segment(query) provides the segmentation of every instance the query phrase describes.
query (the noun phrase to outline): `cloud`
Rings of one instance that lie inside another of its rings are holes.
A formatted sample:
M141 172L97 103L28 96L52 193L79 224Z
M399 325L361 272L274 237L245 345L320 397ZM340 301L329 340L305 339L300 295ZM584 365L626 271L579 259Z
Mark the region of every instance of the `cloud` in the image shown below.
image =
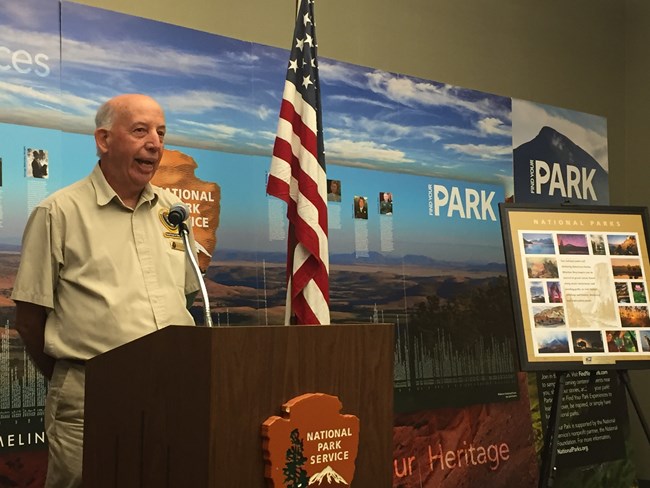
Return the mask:
M327 126L325 131L330 135L344 135L348 138L360 139L376 139L384 141L409 140L426 140L434 143L444 139L454 138L458 136L476 136L478 132L474 129L449 125L431 125L423 126L406 124L407 117L400 118L398 122L393 122L365 117L354 117L350 115L339 115L335 120L339 127Z
M232 52L234 51L226 52L224 56L231 62L240 64L245 65L249 65L257 63L260 59L260 57L254 53L242 51Z
M441 131L435 128L427 127L425 127L420 129L420 133L423 137L424 138L429 140L435 143L442 139Z
M248 133L248 131L232 126L224 124L215 124L203 123L182 119L176 121L181 127L175 131L178 133L184 131L184 128L191 128L191 135L194 137L202 137L223 140L232 140L238 135L243 135Z
M372 141L355 141L347 139L332 138L327 140L325 149L326 151L326 158L330 157L351 160L364 160L388 163L412 163L414 160L407 158L404 152L396 149L392 149L384 144L379 144Z
M0 93L7 99L14 99L14 101L18 101L20 99L27 99L44 103L60 105L61 101L58 90L47 90L40 86L35 87L25 83L16 83L0 81Z
M320 81L324 84L343 84L358 88L365 89L367 84L365 76L365 69L359 66L321 58L318 65Z
M512 150L511 146L503 145L464 144L445 144L444 148L453 152L470 156L477 157L484 160L501 159L505 156L512 156Z
M21 79L18 79L13 82L0 81L0 93L5 102L12 105L26 106L43 106L49 109L55 109L59 110L64 106L66 111L84 115L90 115L94 116L95 111L99 104L96 100L91 99L60 90L56 87L49 87L36 84L33 86L25 82Z
M276 134L275 132L265 131L260 131L257 133L260 138L265 139L272 141L274 141L276 136Z
M272 110L264 105L260 105L257 109L257 113L258 117L262 120L267 120L269 117L277 112L277 110Z
M8 36L8 25L23 26L35 33L45 27L55 30L58 36L58 24L59 2L45 2L42 0L22 0L18 1L9 1L3 2L0 18L3 32L0 39L7 38L17 40ZM48 4L45 7L44 3Z
M462 112L476 113L482 115L492 115L496 112L507 112L499 107L484 93L483 98L478 100L470 100L462 98L462 94L471 91L429 81L420 80L377 70L366 74L369 89L385 98L410 107L447 107Z
M480 120L476 124L478 128L481 135L488 136L496 135L503 136L511 136L511 127L503 123L499 118L491 117L487 117Z
M364 117L355 118L348 116L342 116L340 120L347 129L353 129L354 132L357 132L357 136L362 132L369 134L377 135L383 139L399 139L408 136L414 130L412 127L401 124L394 123L381 120Z
M186 114L198 114L207 112L216 109L228 109L241 110L247 101L247 98L228 95L220 92L205 90L188 90L184 91L178 91L173 94L159 94L155 97L161 105L168 111Z
M100 72L122 71L162 75L168 77L179 75L186 77L190 74L197 76L204 76L233 82L246 80L251 74L247 71L237 71L233 62L227 58L223 60L213 55L204 55L196 53L148 43L142 40L127 39L120 41L112 40L104 42L100 40L93 40L93 44L64 37L62 41L62 54L67 66L74 67L78 69Z
M340 102L347 105L347 104L354 103L367 105L379 107L389 109L393 109L395 108L394 104L384 102L363 97L356 97L341 95L335 95L331 96L327 96L326 99L329 102Z
M250 97L233 95L222 92L207 90L178 90L173 93L155 93L154 97L163 107L168 112L173 112L177 117L179 114L188 115L197 115L204 114L218 110L233 110L239 115L246 114L251 115L254 119L263 121L268 120L270 116L278 114L278 112L260 104Z
M59 59L59 52L58 48L60 40L58 28L58 24L55 24L57 28L55 32L49 33L45 31L37 31L32 28L28 30L19 29L11 25L4 25L0 31L0 45L13 52L19 49L26 50L33 57L40 52L48 55L50 60ZM58 63L50 61L48 64L51 70L58 71ZM5 52L2 57L6 56Z

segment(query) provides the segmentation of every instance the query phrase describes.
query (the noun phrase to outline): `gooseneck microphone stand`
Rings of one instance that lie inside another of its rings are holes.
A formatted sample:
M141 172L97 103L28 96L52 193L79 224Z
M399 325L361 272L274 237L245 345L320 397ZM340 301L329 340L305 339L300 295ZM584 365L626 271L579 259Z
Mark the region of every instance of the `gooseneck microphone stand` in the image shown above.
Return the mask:
M213 327L213 321L212 321L210 305L206 286L201 272L191 247L189 239L189 231L185 222L181 222L178 224L179 234L182 238L184 244L185 252L189 258L194 272L199 282L202 297L204 305L204 325L208 327Z

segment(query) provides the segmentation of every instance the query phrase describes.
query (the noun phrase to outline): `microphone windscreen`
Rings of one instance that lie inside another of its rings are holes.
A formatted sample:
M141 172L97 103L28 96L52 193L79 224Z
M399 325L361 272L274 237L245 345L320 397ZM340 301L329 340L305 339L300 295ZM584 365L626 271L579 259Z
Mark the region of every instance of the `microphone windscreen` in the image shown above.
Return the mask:
M188 206L184 202L179 202L171 205L168 215L168 220L171 225L177 226L188 219L190 214Z

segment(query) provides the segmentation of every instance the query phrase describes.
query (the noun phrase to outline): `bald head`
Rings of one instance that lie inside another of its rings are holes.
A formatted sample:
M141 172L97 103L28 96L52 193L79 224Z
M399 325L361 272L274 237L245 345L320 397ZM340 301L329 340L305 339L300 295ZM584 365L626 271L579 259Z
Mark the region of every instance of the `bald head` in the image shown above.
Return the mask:
M158 106L162 112L162 109L153 98L143 94L123 94L114 97L102 104L97 111L95 118L95 123L96 129L111 129L116 116L120 113L128 111L135 105L142 103L152 103Z

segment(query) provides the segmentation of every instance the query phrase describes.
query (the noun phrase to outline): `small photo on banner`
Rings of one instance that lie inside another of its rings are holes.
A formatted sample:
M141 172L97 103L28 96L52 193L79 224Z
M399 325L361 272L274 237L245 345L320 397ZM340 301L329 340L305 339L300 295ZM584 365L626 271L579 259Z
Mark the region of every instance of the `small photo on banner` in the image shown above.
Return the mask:
M354 197L354 218L359 219L368 220L367 196L358 196L358 195Z
M341 181L336 179L327 179L327 202L341 202Z
M379 193L379 213L382 215L386 215L391 216L393 213L393 197L391 192L385 191Z
M48 151L43 149L26 148L25 153L25 173L27 178L47 179L49 176L49 166Z

